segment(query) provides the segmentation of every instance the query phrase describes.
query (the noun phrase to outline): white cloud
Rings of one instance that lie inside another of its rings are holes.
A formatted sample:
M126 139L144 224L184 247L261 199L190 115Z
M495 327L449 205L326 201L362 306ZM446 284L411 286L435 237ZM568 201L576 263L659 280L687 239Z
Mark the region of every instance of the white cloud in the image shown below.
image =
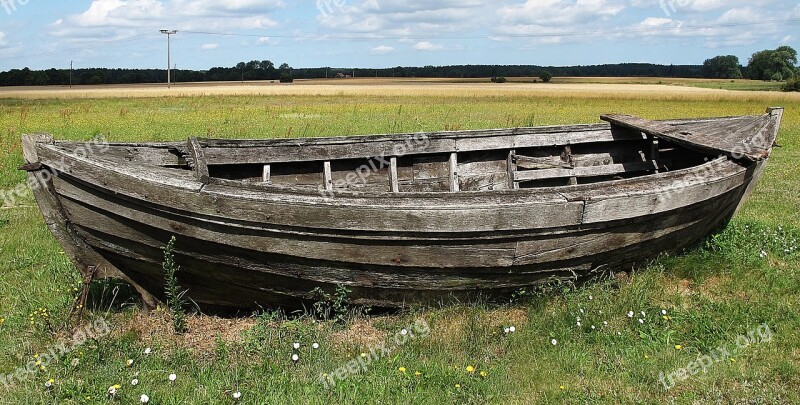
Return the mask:
M229 0L223 1L201 0L138 0L134 1L112 0L93 0L86 11L60 19L51 25L53 35L65 37L95 37L101 31L105 37L117 38L152 32L154 30L165 28L184 30L233 30L274 28L280 24L269 16L284 5L283 0Z
M5 36L6 34L4 32L0 32L0 46L4 46L6 45Z
M792 42L793 40L793 36L789 35L787 35L782 38L781 43L782 45L786 45Z
M416 43L413 47L414 49L420 51L435 51L444 50L444 46L440 44L435 44L431 42L425 41L424 41Z
M219 48L219 44L213 43L209 43L207 44L203 44L201 47L201 49L206 50L214 50Z
M561 27L569 25L574 27L578 24L588 24L609 18L617 15L625 9L625 5L618 0L578 0L574 1L558 0L528 0L523 4L515 4L502 7L498 12L503 22L507 24L518 25L527 25L547 27Z
M276 41L269 37L260 37L256 42L257 45L270 45L275 43Z
M341 6L319 14L317 18L323 35L332 31L356 34L366 37L392 37L396 38L443 35L449 33L456 33L486 24L484 16L489 15L496 6L485 1L471 0L348 0Z
M527 0L523 3L508 4L499 8L497 12L497 18L492 29L496 37L500 38L504 36L519 37L532 37L526 40L520 40L528 44L548 44L564 42L569 35L574 41L585 41L588 36L575 36L574 32L596 32L611 29L610 21L626 9L626 1L622 0Z
M385 55L393 52L395 49L392 47L384 45L381 45L374 48L372 48L370 53L373 55Z

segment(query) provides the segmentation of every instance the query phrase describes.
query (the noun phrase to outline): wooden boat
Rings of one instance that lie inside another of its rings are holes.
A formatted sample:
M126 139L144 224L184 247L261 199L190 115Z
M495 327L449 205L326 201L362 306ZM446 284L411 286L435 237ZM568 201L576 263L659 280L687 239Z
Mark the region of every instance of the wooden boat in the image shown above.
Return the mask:
M85 277L118 277L131 283L142 295L146 304L154 305L163 288L162 249L173 235L177 240L175 256L182 269L177 278L193 300L202 306L218 308L295 307L314 301L316 287L331 292L339 285L347 286L353 303L382 307L432 303L482 294L490 298L556 280L572 280L605 271L630 268L666 251L677 251L695 244L730 219L756 184L770 156L780 125L783 108L770 108L766 114L755 116L655 121L620 115L603 116L604 124L311 139L233 140L191 138L185 143L116 143L88 149L84 143L55 141L48 135L26 135L22 141L30 179L42 185L34 190L45 221L68 255Z

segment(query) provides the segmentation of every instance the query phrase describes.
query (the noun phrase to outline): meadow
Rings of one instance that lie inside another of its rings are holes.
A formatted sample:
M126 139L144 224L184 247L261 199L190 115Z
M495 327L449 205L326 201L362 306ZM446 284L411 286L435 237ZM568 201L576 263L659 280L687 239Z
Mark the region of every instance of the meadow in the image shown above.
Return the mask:
M296 403L800 403L800 166L800 94L736 91L653 83L479 83L376 79L343 83L332 81L278 85L269 84L179 85L170 90L155 86L60 89L0 89L0 190L10 190L23 181L20 134L46 131L61 139L87 140L101 133L110 141L180 140L192 135L231 138L301 137L587 123L599 122L600 114L618 112L655 119L760 114L769 106L786 107L779 143L759 187L729 226L693 250L657 259L644 269L625 269L609 279L578 286L558 286L541 292L521 292L503 303L472 302L438 308L413 308L394 314L351 314L340 320L317 320L300 313L285 314L271 309L224 318L207 315L190 315L186 334L174 335L167 312L143 313L127 287L112 281L95 281L84 321L69 317L81 285L79 277L44 224L31 195L0 211L0 403L139 404L143 393L155 404ZM89 337L74 347L68 341L77 328Z

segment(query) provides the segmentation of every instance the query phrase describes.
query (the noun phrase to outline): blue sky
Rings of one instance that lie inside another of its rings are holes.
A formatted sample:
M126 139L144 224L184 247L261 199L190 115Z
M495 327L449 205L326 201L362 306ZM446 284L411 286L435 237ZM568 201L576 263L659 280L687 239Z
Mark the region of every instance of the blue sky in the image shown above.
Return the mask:
M0 70L27 67L34 68L67 67L72 59L77 67L105 67L162 68L166 63L166 37L157 31L163 27L180 31L172 39L172 61L180 68L204 69L215 66L232 66L241 61L269 59L277 64L286 62L295 67L381 67L459 64L503 64L582 65L628 62L699 64L708 58L722 54L738 55L744 64L754 51L788 45L800 49L800 1L756 0L413 0L75 0L0 0Z

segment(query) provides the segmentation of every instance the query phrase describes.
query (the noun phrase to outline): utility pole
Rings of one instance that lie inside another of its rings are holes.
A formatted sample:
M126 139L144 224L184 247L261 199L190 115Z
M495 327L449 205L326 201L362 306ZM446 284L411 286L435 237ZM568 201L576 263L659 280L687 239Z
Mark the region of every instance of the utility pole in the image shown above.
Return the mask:
M167 80L168 88L172 87L171 86L171 50L170 39L171 35L177 34L177 30L171 30L161 29L160 32L167 35L168 41L168 57Z

